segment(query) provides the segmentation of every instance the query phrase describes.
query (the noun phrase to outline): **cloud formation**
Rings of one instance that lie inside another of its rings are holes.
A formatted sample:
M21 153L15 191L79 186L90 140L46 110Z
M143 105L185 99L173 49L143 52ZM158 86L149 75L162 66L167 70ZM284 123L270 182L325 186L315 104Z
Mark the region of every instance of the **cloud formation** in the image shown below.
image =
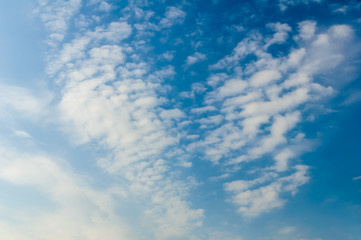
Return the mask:
M217 111L213 109L212 115L207 117L208 121L200 121L202 128L206 129L201 141L191 144L188 149L203 152L204 158L215 164L221 164L227 166L226 170L236 171L244 165L265 158L274 160L273 166L257 169L258 175L273 176L270 184L262 185L251 190L247 187L233 189L231 183L245 183L236 181L225 185L225 190L234 195L230 198L236 205L240 205L239 212L246 217L255 217L262 213L283 206L284 202L280 193L289 191L295 193L297 188L308 181L307 166L292 166L292 160L298 157L299 151L292 150L304 136L303 132L294 129L299 123L308 118L305 114L314 102L335 93L332 87L322 85L314 81L320 73L326 72L341 63L343 59L340 40L346 43L352 36L352 29L348 26L333 25L326 31L317 33L316 23L311 21L299 22L299 33L293 37L296 42L301 47L292 49L287 57L275 57L266 50L273 44L283 44L291 30L290 25L278 23L267 24L266 26L277 32L271 37L263 36L257 32L238 43L231 53L212 65L210 69L218 72L210 74L207 83L212 90L205 95L204 105L201 109L213 108L218 105ZM256 59L242 66L240 61L248 56L252 56ZM259 177L252 181L247 181L253 185L264 177ZM286 172L290 175L282 177L281 172ZM291 173L293 168L297 169L296 173ZM207 127L204 123L213 124Z
M285 239L293 234L297 239L311 239L315 234L301 234L302 226L284 221L284 211L278 211L296 198L304 185L314 178L313 162L303 160L303 153L316 149L316 139L323 134L317 128L317 117L324 113L334 112L328 103L356 73L355 60L358 53L356 21L332 22L328 23L315 17L293 16L293 8L311 9L318 4L325 5L322 1L258 1L241 4L217 1L182 2L175 5L162 1L127 1L123 2L99 0L83 1L52 1L40 0L34 13L42 20L46 36L45 69L46 83L28 88L2 83L0 87L0 186L6 190L0 197L0 235L8 239L111 239L203 240L220 239L233 240L270 238ZM347 98L340 106L357 104L359 90ZM262 233L252 223L268 226ZM280 220L271 224L264 214ZM339 6L332 6L329 14L335 14ZM23 196L27 196L28 203L24 204ZM347 80L338 78L342 74Z

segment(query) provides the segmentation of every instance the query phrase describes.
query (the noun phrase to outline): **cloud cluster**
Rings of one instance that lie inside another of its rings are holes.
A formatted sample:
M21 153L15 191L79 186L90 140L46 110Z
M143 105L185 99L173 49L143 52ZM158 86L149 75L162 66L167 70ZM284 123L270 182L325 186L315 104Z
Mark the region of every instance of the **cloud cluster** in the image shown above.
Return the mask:
M175 74L171 67L153 70L151 65L145 62L137 41L126 43L121 41L131 36L133 29L127 22L120 20L96 28L92 31L85 31L84 34L75 38L58 50L59 54L49 55L48 73L56 78L57 83L62 86L61 97L57 107L61 121L64 127L72 137L72 141L77 145L96 142L106 153L98 158L97 164L116 180L121 179L129 184L128 189L131 195L138 199L139 208L144 212L139 218L148 224L143 227L151 232L158 239L175 239L189 235L193 228L202 225L203 209L192 209L186 199L187 193L191 184L176 178L173 167L174 163L170 162L168 158L176 159L181 152L174 147L179 143L180 135L176 128L175 121L185 117L183 112L178 109L167 109L162 107L167 102L157 94L165 90L161 82ZM184 16L182 11L174 7L169 7L164 18L160 22L161 27L168 27L181 21Z
M67 1L55 0L57 1L40 0L38 7L35 11L36 15L37 13L43 21L47 29L51 32L48 43L51 45L57 44L57 43L62 41L64 38L68 29L69 22L76 12L80 9L81 5L81 0L73 0Z
M82 1L78 0L60 1L41 0L36 11L49 33L46 71L54 91L53 95L36 96L26 89L7 85L0 85L0 119L10 110L41 123L48 120L71 142L74 149L87 148L91 159L82 162L85 169L90 166L93 172L72 168L66 162L42 153L28 152L10 148L0 148L0 180L17 188L31 189L42 201L25 210L0 205L0 215L13 217L0 218L0 235L8 239L160 239L189 239L193 240L214 239L240 240L244 238L223 230L221 226L203 226L207 210L213 206L197 202L191 194L201 185L221 183L220 188L225 194L227 203L231 203L244 218L249 219L282 207L310 178L309 168L300 161L300 155L311 148L310 141L302 129L303 123L314 119L315 109L321 111L320 103L336 93L333 79L328 74L346 60L345 45L354 38L354 30L348 25L333 25L327 28L317 28L317 21L307 20L297 24L276 22L265 23L263 30L249 32L226 55L219 58L205 47L209 43L180 38L173 30L188 21L187 3L175 6L160 6L148 1L131 1L122 8L101 0ZM280 1L281 11L289 6L320 1L304 0ZM24 131L17 130L12 132L16 137L34 141L34 137ZM280 229L278 234L288 235L296 230L292 226ZM189 84L189 91L184 91L190 69L189 78L197 80ZM193 169L194 165L213 169L199 174L200 169ZM121 15L120 19L110 14L115 8ZM243 35L247 26L241 27ZM206 185L202 191L209 191Z
M207 92L204 98L205 105L201 109L212 109L211 113L198 121L202 129L206 129L201 135L201 141L192 143L188 148L189 151L203 152L205 158L217 165L221 164L228 171L236 171L251 162L255 162L259 159L273 159L273 163L266 168L262 167L251 173L252 176L274 173L270 184L263 183L253 189L245 188L231 188L233 182L225 184L225 190L231 194L232 202L239 206L239 210L245 217L253 217L283 205L285 200L281 198L282 193L289 191L295 192L297 188L307 181L307 167L300 165L296 167L296 173L292 173L293 162L302 151L306 150L307 141L303 132L295 127L308 118L309 110L315 102L332 95L334 91L332 87L327 85L322 85L315 80L320 74L324 74L342 62L342 47L352 36L352 29L346 25L335 25L323 32L317 32L316 22L310 21L299 22L299 33L292 38L299 47L291 49L287 56L275 57L267 50L273 44L281 44L285 42L291 29L288 24L272 23L266 25L275 32L271 38L258 33L253 33L247 38L238 43L231 53L210 66L211 74L207 81L211 91ZM242 64L243 59L251 55L255 60ZM297 176L297 180L291 176Z

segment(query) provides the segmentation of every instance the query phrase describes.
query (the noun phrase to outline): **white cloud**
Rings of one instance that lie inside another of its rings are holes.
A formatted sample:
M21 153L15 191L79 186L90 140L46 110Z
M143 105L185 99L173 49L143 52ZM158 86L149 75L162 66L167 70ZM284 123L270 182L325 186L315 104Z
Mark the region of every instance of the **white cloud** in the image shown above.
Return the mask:
M19 130L15 130L14 133L16 136L27 139L32 139L32 136L28 133L25 131Z
M231 201L237 206L240 213L247 217L255 217L276 208L282 207L286 201L283 193L287 192L294 195L299 187L308 181L306 166L295 166L294 162L289 160L297 157L309 148L308 144L304 148L298 136L304 136L296 127L318 101L334 94L334 89L326 83L318 83L314 81L321 74L326 74L341 63L343 59L342 52L343 44L351 40L352 32L351 27L335 25L316 34L316 21L306 21L299 23L300 33L293 38L295 45L286 56L274 57L267 52L268 44L285 42L291 29L288 25L277 24L271 25L276 32L273 37L266 39L259 34L254 33L237 44L230 54L219 60L208 68L212 70L206 82L212 91L206 92L204 98L204 107L211 106L217 106L212 113L212 118L219 116L226 116L219 122L214 121L210 128L204 127L205 132L198 136L199 141L190 145L186 150L204 153L204 158L221 167L226 173L239 171L251 161L256 164L254 160L264 158L268 154L272 155L274 162L257 170L257 167L249 172L263 175L269 172L276 174L274 178L261 182L248 174L244 178L255 179L245 182L241 179L234 182L240 185L238 190L232 189L226 184L225 190L231 193ZM247 56L254 58L246 64L242 62ZM296 169L296 173L289 175L291 169ZM288 177L277 177L279 173ZM303 143L309 141L303 137Z
M219 181L219 180L228 178L232 175L229 173L225 173L223 174L218 176L214 176L209 178L210 181Z
M331 35L337 39L347 39L352 37L353 31L350 26L346 25L333 25L329 30Z
M250 80L250 84L255 87L258 87L280 79L283 76L276 70L265 70L256 73L252 76Z
M187 147L188 151L194 151L194 149L204 152L206 159L211 161L214 164L218 164L222 158L229 155L233 151L241 148L245 144L245 140L241 130L229 122L228 124L225 124L211 132L204 139L192 144ZM219 120L216 116L217 121L213 122L215 123Z
M299 49L293 50L289 55L288 59L287 64L289 67L296 67L302 64L302 60L303 60L306 54L306 52L305 48L301 48Z
M69 43L65 43L61 49L48 59L49 63L47 66L47 73L53 75L65 66L65 64L73 64L86 58L86 48L93 42L105 40L111 43L117 42L129 37L132 31L131 27L125 22L110 22L107 27L98 27L93 31L86 32L83 36L74 39ZM94 73L92 67L88 67L83 69L82 76L79 71L75 74L79 75L73 77L86 77ZM117 58L116 54L112 53L114 57ZM104 46L101 48L103 49L108 48ZM112 47L111 45L107 45L108 47ZM89 53L92 54L97 54L95 53Z
M345 15L349 13L350 12L359 10L361 5L359 5L361 4L357 1L352 0L352 1L336 3L330 4L329 7L331 10L333 14L341 14Z
M108 12L112 9L112 5L108 3L105 1L101 1L99 5L99 10L103 11Z
M329 35L325 34L320 34L316 37L318 38L313 42L314 46L319 47L329 46Z
M206 107L197 108L193 108L192 107L191 112L197 114L202 114L208 112L216 111L217 109L216 107L212 106L204 106Z
M262 96L261 92L256 90L255 91L251 91L246 93L246 95L240 95L235 97L229 98L224 101L224 107L228 108L229 107L234 108L238 106L241 106L245 104L261 98Z
M276 161L275 167L276 171L280 172L288 170L288 168L289 162L288 164L289 159L290 159L295 156L295 154L292 150L288 149L284 149L284 150L275 156L274 158Z
M350 94L349 95L347 99L343 102L343 105L350 105L361 101L361 92L359 91L355 91L357 92L354 92Z
M265 43L265 48L267 48L272 45L275 44L281 44L285 42L287 40L288 36L288 32L289 32L292 30L290 26L287 24L286 23L282 24L278 22L276 23L270 23L266 26L274 31L275 31L272 38L268 39L266 45Z
M279 229L278 233L284 235L293 234L291 233L295 232L296 228L292 226L286 226L288 227L284 227L280 229Z
M192 55L187 57L186 61L186 65L189 66L201 61L205 60L206 59L206 55L202 53L197 52Z
M242 121L243 130L244 134L245 134L251 138L255 137L260 130L259 129L261 124L268 123L269 121L269 116L267 115L258 115L256 116L247 118Z
M172 61L174 57L174 51L168 51L162 54L162 58L163 58L169 61Z
M51 32L50 37L49 44L52 45L56 44L64 39L68 26L69 22L73 16L77 13L80 8L82 4L82 0L74 0L64 1L58 0L56 1L40 0L39 5L35 12L37 14L38 14L44 23L46 28Z
M228 76L224 73L218 73L216 74L212 74L208 77L207 82L207 84L213 87L215 87L220 83L221 83L226 79L227 79Z
M308 94L308 90L305 88L300 88L292 92L286 94L280 98L275 99L272 101L257 101L245 104L243 109L240 114L246 117L251 116L255 116L263 114L268 114L272 115L289 110L290 110L303 103L309 99Z
M307 73L303 72L299 72L297 73L291 74L287 80L283 82L283 84L285 88L289 88L293 87L300 86L304 85L308 83L312 80Z
M298 187L302 185L308 181L307 172L307 166L299 165L295 167L295 173L285 177L277 177L277 175L270 175L256 179L252 181L235 181L225 184L224 187L226 191L232 194L231 201L238 206L238 211L244 216L248 218L254 218L261 214L283 206L286 201L279 195L289 192L293 194L297 192ZM271 183L265 183L271 181Z
M224 118L223 116L219 115L214 115L216 116L211 116L199 119L199 122L202 124L201 128L204 127L208 127L204 125L220 124Z
M169 119L174 119L185 118L186 116L181 110L177 109L173 109L169 110L162 110L162 112L160 114L161 117L166 120Z
M60 89L56 104L62 127L76 145L97 145L97 167L113 181L123 182L126 189L126 194L137 208L135 218L146 234L139 233L143 237L152 235L156 239L199 239L193 235L195 229L203 224L204 210L193 206L188 197L190 190L196 183L189 178L183 178L181 167L192 167L192 154L196 152L217 166L222 174L209 180L223 180L233 176L245 177L225 184L224 189L241 214L249 219L285 205L288 193L294 196L300 186L308 181L308 167L289 161L299 155L302 142L296 139L302 134L296 127L316 102L333 93L333 89L325 83L314 83L316 78L341 62L343 58L341 44L352 36L352 29L345 25L336 25L316 35L316 22L306 21L299 24L299 33L289 54L285 56L276 56L266 51L269 46L286 42L292 29L288 24L274 23L266 25L274 32L270 38L255 32L238 43L231 53L209 67L210 73L206 83L193 83L189 92L184 92L183 97L191 98L197 102L197 108L182 109L182 104L168 95L172 89L167 85L176 75L176 68L170 65L156 70L148 37L163 29L166 36L168 27L183 23L187 13L176 7L167 7L164 18L152 17L155 12L147 12L137 8L135 3L122 10L125 17L120 20L104 25L99 24L94 31L81 31L60 48L53 48L48 57L48 73ZM102 191L97 191L85 184L75 176L61 175L66 181L58 184L58 169L46 160L30 160L29 168L36 164L45 165L38 169L25 172L18 170L23 163L5 166L0 176L21 185L26 177L34 180L27 182L45 189L43 181L47 184L46 188L61 189L66 193L49 190L49 194L71 199L69 210L41 221L56 222L72 217L72 209L85 199L86 204L74 212L84 227L80 229L65 224L66 232L58 235L68 240L67 234L77 234L87 239L99 239L101 231L110 232L109 239L118 234L126 239L138 239L127 235L127 230L113 228L117 224L126 227L115 213L113 196L122 189ZM257 158L268 157L272 158L269 165L239 174L234 174L251 161L255 166ZM187 58L185 65L189 66L207 58L205 54L197 52ZM211 238L242 239L236 236L215 232ZM174 51L162 52L158 57L172 62ZM52 176L37 174L49 165ZM67 31L65 26L61 31L53 30L60 40ZM191 124L197 125L192 135L186 132ZM95 215L87 223L84 212ZM107 223L107 211L112 212L111 223ZM62 184L72 185L68 193ZM133 36L135 41L122 41ZM247 65L242 61L250 56ZM125 21L132 17L131 25ZM49 229L57 231L52 224ZM159 25L150 22L159 20ZM61 16L68 21L71 17ZM101 204L103 200L111 205ZM203 105L199 100L203 97Z
M176 24L180 24L184 21L186 14L185 12L178 8L173 6L169 7L168 6L165 13L165 17L159 22L160 26L164 28L168 28Z
M124 22L112 22L107 26L107 30L101 27L97 27L93 33L90 33L90 35L93 35L95 39L101 40L103 39L107 40L111 43L118 42L126 38L131 34L132 30L132 29L128 23Z
M237 65L238 61L247 55L258 50L260 47L258 41L259 39L260 41L260 37L259 35L255 35L238 43L236 47L233 50L231 54L226 56L222 59L217 62L217 63L210 66L210 70L215 70L228 69L233 67Z
M307 20L305 21L303 21L298 24L299 30L299 37L304 40L309 40L313 38L315 36L316 26L317 23L315 21Z
M361 178L361 176L356 177L352 178L352 180L360 180Z
M41 91L36 95L28 89L22 87L2 84L0 86L0 118L4 118L10 114L17 113L17 116L30 119L40 119L50 114L49 104L52 99L51 94L46 92L44 93Z
M324 0L279 0L279 6L282 11L284 11L290 6L298 5L303 4L308 5L306 4L315 3L320 3Z
M119 217L115 215L115 200L118 196L124 198L123 190L116 186L112 186L101 191L92 189L84 180L82 176L76 174L67 166L62 162L47 157L43 155L34 154L20 153L11 148L3 149L0 149L0 177L3 181L16 186L25 187L35 192L41 192L46 199L54 206L51 209L43 208L42 203L37 204L36 208L29 211L26 206L22 206L17 209L10 205L6 207L17 220L14 222L4 222L0 221L0 231L3 237L13 237L20 240L29 239L56 239L61 238L73 240L80 238L89 239L104 238L104 231L108 232L105 239L114 240L120 237L130 239L136 239L136 236L130 234L130 227L125 224ZM75 220L77 224L72 224Z
M177 129L178 119L185 118L185 114L177 108L164 110L161 106L167 101L157 94L167 91L160 83L173 77L175 73L171 65L158 70L152 70L151 65L143 61L143 50L138 46L145 46L147 42L133 42L126 44L120 42L131 34L132 30L129 24L121 21L111 23L104 27L98 27L93 31L78 36L65 45L60 54L50 55L50 73L57 78L57 82L64 85L57 108L63 128L77 145L95 142L105 153L97 159L98 166L108 173L110 177L116 179L120 178L126 181L131 195L135 198L139 213L138 220L145 223L143 227L158 239L180 238L186 236L190 236L193 229L202 224L203 209L192 209L186 199L187 191L192 185L186 180L179 180L173 172L178 166L189 167L191 163L181 159L183 152L175 147L181 137ZM164 28L181 22L185 15L182 11L173 7L167 9L166 18L161 21ZM167 160L169 154L172 161Z
M219 90L217 94L220 98L224 98L229 97L236 95L240 92L241 92L248 86L247 82L241 79L229 79L221 88L220 86Z
M272 209L277 208L283 206L284 202L279 196L279 192L281 191L281 185L278 183L273 183L269 185L259 188L255 190L249 190L241 192L234 196L233 200L235 204L240 205L238 211L246 217L251 217L249 218L255 217L262 213L262 212L266 212Z
M279 115L275 116L274 121L271 126L270 129L270 134L264 138L260 140L260 145L255 147L255 148L250 149L249 153L253 156L257 156L257 157L265 153L272 152L279 144L283 144L287 141L285 135L288 131L294 127L300 120L300 113L296 111L296 112L291 113L284 115L286 116L281 116Z

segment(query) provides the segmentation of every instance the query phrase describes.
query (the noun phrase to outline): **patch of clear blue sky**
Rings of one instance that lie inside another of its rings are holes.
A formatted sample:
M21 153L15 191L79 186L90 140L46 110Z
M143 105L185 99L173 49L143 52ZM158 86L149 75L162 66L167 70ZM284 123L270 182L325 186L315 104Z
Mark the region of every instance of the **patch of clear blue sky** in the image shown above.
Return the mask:
M32 14L35 5L35 1L18 1L14 2L10 1L1 1L0 6L1 11L0 20L1 21L0 30L1 35L0 42L0 64L1 78L3 81L7 81L15 83L20 83L27 86L37 84L45 78L44 69L44 52L46 48L43 41L45 36L44 28L40 23L39 19Z

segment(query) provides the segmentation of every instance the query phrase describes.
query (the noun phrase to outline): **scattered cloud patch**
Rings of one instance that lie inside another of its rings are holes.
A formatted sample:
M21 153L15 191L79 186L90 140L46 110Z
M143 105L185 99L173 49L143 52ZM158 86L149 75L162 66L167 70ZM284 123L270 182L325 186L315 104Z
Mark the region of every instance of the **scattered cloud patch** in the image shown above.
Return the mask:
M284 227L280 229L279 229L278 233L284 235L288 235L293 233L294 231L295 233L296 228L291 226L287 226L289 227Z
M14 133L15 135L21 138L30 139L32 139L32 136L28 133L24 131L20 130L15 130Z
M283 219L289 211L276 211L300 195L301 187L317 176L311 170L319 161L308 161L308 167L302 159L305 152L316 150L316 145L322 145L322 128L317 127L341 112L333 109L359 102L358 90L354 90L355 84L342 88L357 75L359 27L357 17L358 6L353 0L346 5L314 0L300 0L236 4L231 1L208 3L204 1L178 3L172 6L163 1L156 2L139 0L124 2L98 0L40 1L35 12L43 22L46 34L45 71L36 77L45 78L43 85L26 83L29 88L1 83L0 96L1 145L0 152L0 184L2 188L0 199L0 235L8 239L94 239L124 239L191 240L214 239L237 240L252 238L252 230L261 238L272 235L277 238L298 237L301 226L280 225L283 221L270 224L269 219ZM302 14L290 15L287 11L303 9ZM310 231L320 232L322 228L312 226ZM37 43L42 43L43 34L39 34ZM272 227L259 230L258 224ZM268 213L270 217L252 220ZM339 14L329 22L325 18ZM48 142L41 142L48 137L55 138ZM318 115L329 114L320 121ZM322 13L322 21L316 13ZM343 196L334 201L341 202ZM19 196L26 196L26 202Z
M182 24L185 18L186 14L186 13L179 8L172 6L171 7L167 7L164 18L162 19L161 20L159 23L162 28L168 28L176 24Z
M189 66L194 64L198 62L206 60L206 55L198 52L196 52L196 53L192 55L187 57L186 61L186 65Z
M279 6L281 11L285 11L288 7L298 5L302 5L300 4L307 5L313 3L320 3L323 1L321 0L279 0Z
M355 177L351 180L360 180L361 178L361 176L357 177Z
M286 23L282 24L278 22L276 23L271 23L267 24L267 27L275 32L272 37L273 38L268 39L267 42L265 46L267 48L273 44L281 44L285 42L286 41L288 37L288 33L292 30L290 26L287 24Z

